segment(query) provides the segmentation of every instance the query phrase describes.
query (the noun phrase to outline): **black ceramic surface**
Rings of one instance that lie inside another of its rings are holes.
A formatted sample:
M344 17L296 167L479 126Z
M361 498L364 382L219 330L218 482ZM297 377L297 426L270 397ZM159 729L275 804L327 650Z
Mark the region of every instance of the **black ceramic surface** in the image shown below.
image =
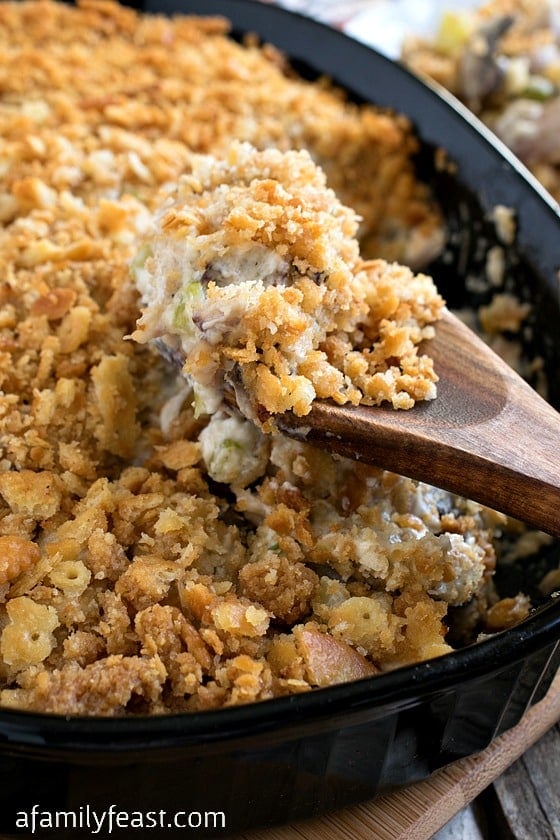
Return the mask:
M224 833L204 826L205 818L229 832L314 816L424 777L449 762L483 749L494 737L517 723L527 707L543 697L560 663L560 598L546 600L527 621L482 643L437 659L367 680L249 706L184 716L126 719L72 719L6 711L0 712L0 837L49 837L53 838L207 836ZM393 107L411 118L423 145L417 164L443 206L449 226L447 255L429 268L452 305L481 302L465 292L465 278L480 271L482 252L496 237L488 216L498 203L513 207L518 219L518 243L506 254L510 286L534 303L534 320L526 336L528 351L543 354L550 379L552 401L560 405L559 350L556 334L560 306L557 295L557 270L560 263L560 220L555 207L506 150L498 150L486 131L449 98L439 96L401 68L371 50L322 25L253 0L204 0L179 2L147 0L146 11L227 14L237 32L253 31L280 47L306 75L328 73L356 99ZM556 546L546 556L526 565L513 583L533 590L545 564L559 565ZM441 144L458 167L455 175L436 171L432 152ZM50 832L46 813L68 812ZM16 828L16 818L26 811L28 828ZM149 827L138 829L140 811ZM35 804L35 832L31 833L32 808ZM95 820L105 811L103 827ZM116 817L126 810L129 819Z

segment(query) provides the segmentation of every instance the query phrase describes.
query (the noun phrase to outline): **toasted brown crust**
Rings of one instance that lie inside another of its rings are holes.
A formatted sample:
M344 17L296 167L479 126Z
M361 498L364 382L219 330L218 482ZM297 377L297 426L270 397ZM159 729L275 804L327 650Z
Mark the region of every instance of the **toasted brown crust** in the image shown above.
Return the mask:
M360 231L367 256L406 259L411 234L429 240L440 222L409 160L416 145L405 120L346 103L328 84L298 81L274 49L230 42L223 20L147 18L108 2L82 2L78 8L43 0L0 4L0 132L2 139L0 198L0 545L5 555L0 571L0 672L3 706L58 713L115 715L208 709L296 692L444 652L446 602L480 590L492 554L488 514L445 502L445 529L435 498L409 481L347 463L278 437L264 443L251 463L250 483L240 478L226 493L208 476L210 455L198 439L206 420L195 418L183 386L155 351L123 338L132 332L140 310L128 266L152 210L161 203L161 189L178 179L193 151L222 155L234 136L262 147L306 147L326 172L329 185L363 218ZM375 601L369 620L373 638L363 646L363 598ZM345 355L348 348L336 345L329 352ZM377 262L367 268L375 282ZM454 575L463 589L447 585Z

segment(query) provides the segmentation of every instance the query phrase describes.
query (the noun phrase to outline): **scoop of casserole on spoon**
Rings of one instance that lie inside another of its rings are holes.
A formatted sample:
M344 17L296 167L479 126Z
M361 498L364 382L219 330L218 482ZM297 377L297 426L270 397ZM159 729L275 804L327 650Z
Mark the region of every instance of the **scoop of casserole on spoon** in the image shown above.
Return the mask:
M234 144L225 160L194 156L191 170L168 197L133 266L144 309L133 337L142 342L156 339L160 352L179 364L193 385L195 406L200 414L212 414L232 405L266 432L282 431L334 452L428 482L511 515L560 537L560 471L555 464L560 438L560 416L479 338L447 310L430 277L382 260L362 261L356 237L359 220L325 185L324 175L305 152L257 151L247 144ZM437 247L439 231L427 232Z

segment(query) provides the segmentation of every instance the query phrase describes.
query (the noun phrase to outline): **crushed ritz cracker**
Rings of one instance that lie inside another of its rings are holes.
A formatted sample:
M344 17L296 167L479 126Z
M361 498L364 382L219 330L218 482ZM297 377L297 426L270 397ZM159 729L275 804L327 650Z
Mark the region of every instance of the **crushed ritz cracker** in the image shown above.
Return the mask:
M188 386L151 345L128 340L141 311L130 266L165 192L185 173L194 153L224 157L235 139L260 149L307 150L340 201L360 218L357 234L364 258L419 266L441 245L441 221L424 186L416 180L411 157L417 145L405 119L352 103L325 81L301 81L278 52L251 39L241 45L229 38L227 21L215 19L148 17L105 0L84 0L76 7L45 0L0 3L0 132L3 140L0 174L0 702L6 708L72 715L110 716L200 711L287 695L371 675L447 652L447 609L468 603L472 634L490 631L484 616L497 600L491 581L495 558L492 536L506 524L500 515L425 485L326 454L218 412L211 418L194 410ZM492 611L492 632L512 617L507 604ZM515 602L516 620L529 607Z

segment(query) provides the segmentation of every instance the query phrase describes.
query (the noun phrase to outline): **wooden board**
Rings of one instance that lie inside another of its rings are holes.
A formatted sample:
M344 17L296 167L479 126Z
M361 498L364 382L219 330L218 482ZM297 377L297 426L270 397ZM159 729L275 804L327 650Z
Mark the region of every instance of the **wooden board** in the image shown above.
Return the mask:
M557 840L560 836L560 724L556 725L501 776L495 782L496 809L499 813L502 826L506 826L511 837L521 840L534 837L540 840Z
M459 761L435 773L428 779L409 786L403 790L341 811L328 816L288 826L246 833L238 836L238 840L411 840L428 840L502 774L550 729L560 720L560 672L545 698L529 710L518 725L497 739L482 753ZM547 747L537 746L536 750L548 750L542 761L535 755L525 757L521 766L512 772L522 775L516 785L526 785L525 770L532 779L531 783L539 812L556 807L556 823L560 831L557 781L560 777L560 742L552 760ZM527 833L512 836L545 840L559 836L549 825L542 834L543 819L531 825L536 813L527 814ZM523 800L514 794L503 799L504 812L508 808L526 809L526 788L523 786Z

